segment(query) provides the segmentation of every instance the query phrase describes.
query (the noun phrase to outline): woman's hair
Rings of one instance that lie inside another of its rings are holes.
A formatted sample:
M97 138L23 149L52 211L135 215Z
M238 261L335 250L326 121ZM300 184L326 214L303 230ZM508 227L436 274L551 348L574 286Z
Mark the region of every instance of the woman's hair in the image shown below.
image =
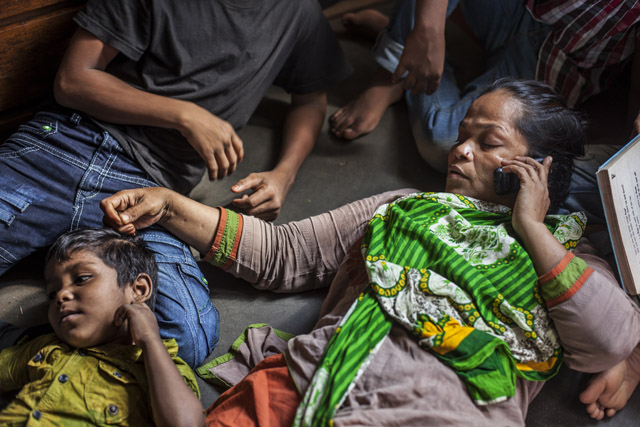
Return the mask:
M102 261L106 265L114 269L117 273L118 286L122 288L131 285L141 273L146 273L151 279L152 292L151 297L147 300L147 304L150 308L154 308L157 291L156 286L158 275L157 265L153 254L140 237L121 234L113 230L104 228L105 229L82 229L68 232L60 236L49 249L45 258L45 265L53 258L58 263L68 260L75 251L89 251Z
M568 196L573 166L574 158L584 155L584 147L586 143L586 137L585 122L580 114L568 108L562 99L551 86L538 81L532 80L509 78L502 78L487 87L483 94L503 89L519 102L521 109L520 113L514 125L529 144L529 157L543 158L549 155L553 157L548 183L550 202L550 212L556 212L561 203Z

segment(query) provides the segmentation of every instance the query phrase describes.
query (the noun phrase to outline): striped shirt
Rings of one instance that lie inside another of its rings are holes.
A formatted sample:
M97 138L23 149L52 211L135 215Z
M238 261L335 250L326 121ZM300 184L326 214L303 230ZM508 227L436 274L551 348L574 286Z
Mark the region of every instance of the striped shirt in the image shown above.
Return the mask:
M550 26L551 31L540 48L535 79L543 81L556 88L571 107L582 102L591 96L599 93L610 85L623 69L625 60L632 56L636 42L640 37L638 26L640 22L640 0L527 0L527 7L534 19Z

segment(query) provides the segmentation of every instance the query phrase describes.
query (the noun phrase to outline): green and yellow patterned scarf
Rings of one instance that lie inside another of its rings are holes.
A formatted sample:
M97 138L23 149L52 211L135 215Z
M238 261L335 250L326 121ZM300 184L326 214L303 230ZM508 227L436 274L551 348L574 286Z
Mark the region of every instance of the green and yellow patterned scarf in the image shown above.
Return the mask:
M367 228L362 245L370 285L349 310L326 347L324 355L299 408L294 425L330 425L333 415L368 364L395 321L411 331L421 346L456 371L466 385L472 399L478 404L489 404L502 401L515 394L516 376L530 380L547 380L557 373L562 359L561 348L539 292L537 276L530 258L517 239L511 225L511 211L506 207L448 193L422 193L407 196L377 209ZM549 215L545 221L548 228L567 249L573 249L582 235L586 221L582 213L567 216Z

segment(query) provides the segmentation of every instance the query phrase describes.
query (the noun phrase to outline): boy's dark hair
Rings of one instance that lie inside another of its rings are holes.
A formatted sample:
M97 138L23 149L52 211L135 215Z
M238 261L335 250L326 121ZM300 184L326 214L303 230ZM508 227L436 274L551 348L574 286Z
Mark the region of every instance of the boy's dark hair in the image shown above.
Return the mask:
M154 309L157 291L156 286L158 275L157 265L153 253L140 237L121 234L113 230L106 228L102 229L81 229L65 233L58 238L48 250L45 260L45 266L52 258L59 262L67 261L74 252L82 250L89 251L99 258L108 266L116 270L117 274L118 286L122 288L133 283L140 273L146 273L151 279L152 292L151 296L146 302L150 308Z
M553 157L548 183L550 202L550 213L556 212L568 194L573 168L573 160L577 157L584 155L584 147L587 140L584 120L579 113L568 108L562 99L551 86L539 81L513 78L503 78L496 81L485 89L484 94L498 90L503 90L519 101L521 108L520 115L516 121L515 126L528 143L530 157L543 158L548 155Z

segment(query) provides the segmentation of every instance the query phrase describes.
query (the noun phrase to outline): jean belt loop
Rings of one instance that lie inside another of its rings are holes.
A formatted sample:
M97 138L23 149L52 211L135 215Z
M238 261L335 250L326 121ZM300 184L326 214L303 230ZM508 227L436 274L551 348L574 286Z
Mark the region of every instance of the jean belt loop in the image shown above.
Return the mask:
M72 124L76 127L79 125L81 120L82 120L82 116L81 115L77 113L73 113L69 119Z

